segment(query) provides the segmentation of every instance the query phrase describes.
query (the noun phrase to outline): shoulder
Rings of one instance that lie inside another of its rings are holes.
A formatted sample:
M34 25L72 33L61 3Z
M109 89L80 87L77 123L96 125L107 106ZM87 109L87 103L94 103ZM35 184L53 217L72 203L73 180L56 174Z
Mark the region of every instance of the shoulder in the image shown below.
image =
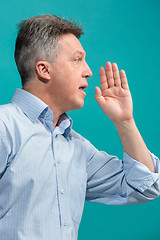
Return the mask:
M80 140L83 142L86 140L84 137L72 129L71 130L69 136L70 138Z
M86 154L87 154L88 158L91 158L98 150L91 144L89 140L88 140L78 133L72 129L71 129L70 133L68 137L69 137L70 141L74 142L74 143L77 148L83 150L81 149L85 150Z
M3 105L0 105L0 147L2 147L3 145L3 149L5 148L4 146L9 147L11 140L10 128L12 128L12 123L11 118L12 120L12 115L14 116L13 110L14 106L13 107L11 103Z
M0 133L1 139L4 138L5 138L7 131L7 124L8 126L11 118L12 112L12 110L13 112L12 107L13 109L12 104L8 103L10 104L0 105Z
M19 108L15 105L11 103L3 105L0 105L0 133L1 137L4 136L5 136L10 133L13 132L16 127L17 123L21 117L22 113L21 114L21 109Z
M9 111L10 107L11 109L13 104L11 103L7 103L9 104L0 105L0 113L2 113L8 111Z
M8 119L11 119L14 115L15 117L16 112L18 111L17 107L13 104L11 103L7 103L9 104L1 105L0 106L0 119L2 122Z

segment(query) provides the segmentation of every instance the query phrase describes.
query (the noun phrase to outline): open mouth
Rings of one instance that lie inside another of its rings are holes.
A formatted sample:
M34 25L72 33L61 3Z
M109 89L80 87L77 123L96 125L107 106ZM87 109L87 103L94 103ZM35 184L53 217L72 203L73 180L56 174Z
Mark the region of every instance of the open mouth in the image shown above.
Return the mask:
M89 84L85 83L78 88L83 91L85 89L89 86L87 85Z
M82 90L86 88L87 87L81 87L78 89Z

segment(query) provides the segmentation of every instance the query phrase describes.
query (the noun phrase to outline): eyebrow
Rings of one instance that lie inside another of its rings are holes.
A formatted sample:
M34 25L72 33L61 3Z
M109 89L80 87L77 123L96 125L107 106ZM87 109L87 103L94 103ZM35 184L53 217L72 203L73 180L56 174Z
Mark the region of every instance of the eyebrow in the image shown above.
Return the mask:
M86 56L86 52L85 51L83 52L78 50L76 51L72 54L72 56L78 53L79 54Z

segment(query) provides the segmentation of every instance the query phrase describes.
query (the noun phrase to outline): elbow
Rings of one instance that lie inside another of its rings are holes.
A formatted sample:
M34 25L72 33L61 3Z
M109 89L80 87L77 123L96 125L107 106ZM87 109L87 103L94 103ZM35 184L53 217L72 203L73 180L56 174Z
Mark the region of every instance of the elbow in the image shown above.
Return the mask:
M146 190L143 192L143 195L148 198L148 199L153 200L159 197L160 195L160 179L158 179L155 183Z

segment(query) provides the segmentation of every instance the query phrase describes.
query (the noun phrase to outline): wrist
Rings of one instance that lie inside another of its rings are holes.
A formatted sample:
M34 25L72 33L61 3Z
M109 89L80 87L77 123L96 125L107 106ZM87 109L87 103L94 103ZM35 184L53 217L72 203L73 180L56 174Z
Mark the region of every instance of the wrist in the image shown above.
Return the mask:
M131 130L132 129L136 126L135 123L133 116L131 119L118 121L119 122L114 122L114 124L117 130L124 130L122 129L127 130Z

